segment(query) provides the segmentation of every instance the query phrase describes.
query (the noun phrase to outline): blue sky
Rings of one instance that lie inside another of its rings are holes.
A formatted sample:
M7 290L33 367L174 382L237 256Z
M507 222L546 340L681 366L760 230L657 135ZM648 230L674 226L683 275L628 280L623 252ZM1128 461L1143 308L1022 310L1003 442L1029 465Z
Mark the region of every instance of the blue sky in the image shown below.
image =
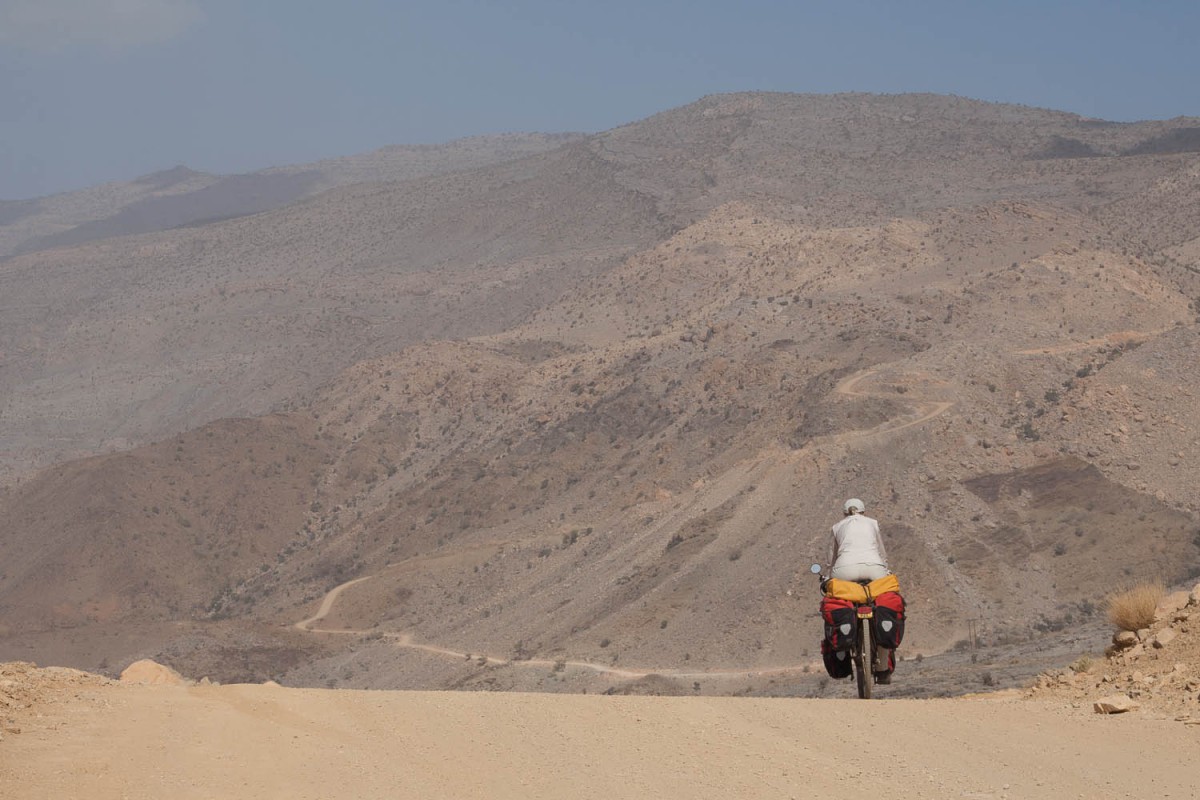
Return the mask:
M462 136L510 131L600 131L713 93L746 90L802 92L936 92L1047 107L1115 120L1200 116L1200 58L1193 40L1200 29L1200 4L1193 0L1057 2L965 2L874 0L810 2L641 0L484 2L477 0L0 0L0 200L28 197L131 177L182 163L197 169L228 173L369 150L388 144L441 142Z

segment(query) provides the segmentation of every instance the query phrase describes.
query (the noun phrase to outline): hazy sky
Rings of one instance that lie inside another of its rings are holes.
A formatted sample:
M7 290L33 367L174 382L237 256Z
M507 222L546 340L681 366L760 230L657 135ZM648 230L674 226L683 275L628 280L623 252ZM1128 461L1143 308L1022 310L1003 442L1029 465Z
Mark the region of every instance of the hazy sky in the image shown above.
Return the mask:
M743 90L935 92L1048 107L1114 120L1200 116L1200 3L1195 0L998 0L989 3L958 0L738 0L509 0L0 0L0 199L22 198L132 177L182 163L197 169L226 173L370 150L387 144L438 142L467 135L512 131L597 131L638 119L711 93Z

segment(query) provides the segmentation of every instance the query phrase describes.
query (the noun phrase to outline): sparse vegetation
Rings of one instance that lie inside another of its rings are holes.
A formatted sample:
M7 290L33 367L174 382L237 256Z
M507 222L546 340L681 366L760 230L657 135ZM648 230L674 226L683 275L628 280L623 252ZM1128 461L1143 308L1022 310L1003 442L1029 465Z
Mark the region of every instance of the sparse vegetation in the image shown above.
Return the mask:
M1165 589L1161 583L1144 583L1108 597L1106 609L1108 620L1120 630L1135 631L1148 627L1154 620L1155 609L1163 597Z

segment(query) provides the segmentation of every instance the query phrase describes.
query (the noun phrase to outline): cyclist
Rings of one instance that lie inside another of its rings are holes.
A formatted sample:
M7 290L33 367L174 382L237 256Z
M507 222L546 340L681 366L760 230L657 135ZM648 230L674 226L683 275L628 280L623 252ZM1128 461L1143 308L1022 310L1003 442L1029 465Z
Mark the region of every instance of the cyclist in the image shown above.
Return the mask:
M865 516L865 504L859 498L852 498L845 501L843 508L844 518L832 527L832 540L830 561L832 578L854 581L869 581L884 577L889 573L886 551L880 532L878 523L875 519Z
M865 515L865 505L861 499L852 498L845 501L843 508L844 518L832 527L831 563L831 577L843 580L864 582L876 580L890 574L886 551L877 521ZM879 647L878 663L889 665L889 669L875 673L876 683L887 684L891 682L893 660L892 651Z

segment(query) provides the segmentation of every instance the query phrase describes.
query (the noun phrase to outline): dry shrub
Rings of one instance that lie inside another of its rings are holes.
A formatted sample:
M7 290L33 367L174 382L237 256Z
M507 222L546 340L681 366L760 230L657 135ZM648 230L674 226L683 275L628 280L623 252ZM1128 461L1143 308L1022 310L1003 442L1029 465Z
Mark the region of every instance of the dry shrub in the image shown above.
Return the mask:
M1161 583L1145 583L1114 595L1107 600L1107 618L1120 630L1136 631L1140 629L1149 627L1154 620L1156 607L1163 597L1165 590Z

